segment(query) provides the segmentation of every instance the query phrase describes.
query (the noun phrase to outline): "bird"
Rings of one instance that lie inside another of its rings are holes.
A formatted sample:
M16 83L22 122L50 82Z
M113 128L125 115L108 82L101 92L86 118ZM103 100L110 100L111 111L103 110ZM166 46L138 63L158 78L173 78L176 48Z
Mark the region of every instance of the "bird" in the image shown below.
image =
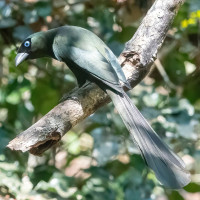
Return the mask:
M90 31L81 27L67 25L45 31L37 32L27 37L22 43L17 53L15 60L15 65L17 66L24 61L30 59L35 59L43 57L49 57L65 63L73 73L77 80L78 86L81 87L88 82L93 82L109 95L113 103L129 132L132 139L140 151L143 158L148 167L153 170L158 180L164 187L174 189L180 189L187 185L190 181L190 174L186 169L185 164L181 158L170 149L160 138L140 112L123 89L124 86L131 90L131 87L126 78L124 73L115 55L110 49L97 35Z

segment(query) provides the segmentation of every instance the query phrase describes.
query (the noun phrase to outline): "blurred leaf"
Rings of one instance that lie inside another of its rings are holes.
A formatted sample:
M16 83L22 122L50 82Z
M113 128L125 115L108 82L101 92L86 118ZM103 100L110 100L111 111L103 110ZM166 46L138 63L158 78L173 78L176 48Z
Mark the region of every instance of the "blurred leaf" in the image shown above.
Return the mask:
M119 150L120 146L119 141L120 141L118 137L110 135L111 134L106 133L106 129L103 133L100 128L93 130L94 143L93 156L97 161L99 165L103 165L107 163L111 158L119 153Z
M141 184L143 180L143 178L141 172L142 171L139 171L136 169L132 167L129 168L129 169L118 178L120 182L121 182L124 187L136 187L136 186Z
M147 169L146 163L145 162L140 154L136 155L138 154L134 154L130 157L131 159L131 166L132 166L136 169L142 173L143 170L146 169Z
M6 99L6 91L0 88L0 104L4 104Z
M90 116L92 122L98 124L102 126L103 125L107 125L109 124L109 120L106 114L106 110L108 109L101 109L99 112L95 113L94 114Z
M193 193L200 192L200 185L196 183L193 183L193 182L189 184L185 187L183 188L188 192Z
M21 101L20 94L18 91L14 91L8 95L6 99L8 103L16 105L17 104Z
M30 173L30 179L34 186L37 185L40 181L41 180L46 181L44 182L48 182L53 175L56 171L56 168L52 166L44 165L40 165L34 168L34 173Z
M42 180L42 181L39 182L35 189L37 192L37 190L40 191L47 191L48 192L57 193L57 191L55 187L50 185L50 184Z
M80 144L79 137L76 135L78 134L72 131L69 131L66 136L65 138L66 138L67 149L69 153L76 155L80 153Z
M10 28L11 27L15 26L17 22L15 22L17 21L11 18L4 18L0 20L0 29Z
M16 195L20 190L21 183L17 176L18 175L12 174L12 176L8 176L4 173L0 173L0 186L7 186L5 187L9 188L10 192Z
M24 12L24 23L29 24L36 23L34 22L38 21L39 17L38 18L37 11L35 10L28 10Z
M112 162L108 163L107 164L105 167L112 175L116 177L117 176L119 176L123 173L128 170L129 166L130 165L122 163L117 160L113 160L115 161L110 161Z
M125 200L143 200L143 197L142 199L140 191L132 188L128 189L126 189L125 192Z
M146 105L150 107L154 107L157 106L160 101L160 98L158 93L152 93L148 95L145 95L143 99L143 100Z
M101 200L106 199L115 200L116 198L116 193L113 191L109 180L106 180L101 177L93 177L88 180L83 188L83 192L85 193L85 196L87 200Z
M32 32L32 31L29 27L25 26L19 26L15 28L14 29L13 34L14 38L18 39L18 40L22 41L28 36L33 33Z
M197 0L192 0L188 3L190 3L190 11L196 11L198 7L199 9L200 7L200 2Z
M40 17L45 17L51 15L52 10L51 3L47 1L48 2L43 1L39 1L35 4L35 8L37 12Z
M43 180L39 182L35 188L36 192L37 190L39 191L55 193L56 195L56 193L60 196L64 198L65 196L65 198L71 195L70 191L68 190L69 188L70 183L72 183L72 178L70 178L58 172L54 172L50 180L49 181L45 181Z
M178 84L182 83L186 76L186 72L184 67L184 60L189 60L188 55L185 53L180 54L182 53L177 54L177 53L172 51L167 57L167 62L165 62L165 66L167 74L169 75L172 82L176 84Z
M91 173L93 177L102 177L100 178L107 180L105 179L109 179L110 173L103 168L104 167L98 167L92 166L84 171L87 171L85 172Z
M0 9L2 9L5 5L5 1L0 1Z
M4 129L0 127L0 134L1 142L0 149L0 153L1 155L4 151L6 147L9 142L9 137L8 139L7 133Z
M58 103L60 97L59 96L59 92L54 89L48 86L50 85L47 84L51 84L48 79L43 82L42 78L40 81L39 79L36 85L32 90L31 100L36 112L40 113L44 115L45 114Z
M170 195L169 196L169 200L184 200L184 199L180 194L180 193L176 191L172 191Z
M12 10L9 4L8 4L4 6L1 12L1 13L4 19L5 18L11 17L11 14Z
M136 29L135 27L127 26L128 27L123 27L122 31L120 32L116 32L115 35L114 33L112 38L111 41L114 40L114 41L116 40L121 43L124 43L131 39L131 38L133 34L136 30Z
M33 117L33 113L28 110L25 106L24 104L19 104L18 107L19 111L18 112L17 118L18 116L18 120L20 120L23 127L23 129L25 129L32 125Z

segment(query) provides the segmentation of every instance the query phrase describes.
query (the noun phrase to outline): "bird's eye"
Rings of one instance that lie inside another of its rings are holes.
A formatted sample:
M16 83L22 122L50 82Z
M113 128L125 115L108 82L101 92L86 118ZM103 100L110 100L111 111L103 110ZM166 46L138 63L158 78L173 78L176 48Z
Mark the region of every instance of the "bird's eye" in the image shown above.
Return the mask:
M26 41L24 44L25 47L29 47L30 45L30 41Z

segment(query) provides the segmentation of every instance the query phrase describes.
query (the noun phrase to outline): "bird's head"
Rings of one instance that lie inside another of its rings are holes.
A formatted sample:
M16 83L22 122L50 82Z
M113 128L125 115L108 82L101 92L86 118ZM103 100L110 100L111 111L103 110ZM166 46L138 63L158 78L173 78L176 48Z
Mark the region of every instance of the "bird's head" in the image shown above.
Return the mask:
M45 34L45 32L39 32L31 35L26 38L21 45L17 53L17 55L15 59L15 65L17 66L25 60L38 58L48 56L48 45L47 38Z

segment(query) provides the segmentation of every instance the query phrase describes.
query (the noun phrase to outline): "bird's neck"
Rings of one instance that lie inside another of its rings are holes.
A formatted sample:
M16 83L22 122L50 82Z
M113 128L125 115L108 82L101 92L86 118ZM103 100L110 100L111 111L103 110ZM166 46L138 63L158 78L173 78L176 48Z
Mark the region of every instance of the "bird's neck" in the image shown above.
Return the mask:
M53 50L53 44L54 38L56 34L56 32L53 28L52 30L45 32L46 38L46 45L47 49L46 49L48 56L52 57L52 58L56 59L56 57Z

